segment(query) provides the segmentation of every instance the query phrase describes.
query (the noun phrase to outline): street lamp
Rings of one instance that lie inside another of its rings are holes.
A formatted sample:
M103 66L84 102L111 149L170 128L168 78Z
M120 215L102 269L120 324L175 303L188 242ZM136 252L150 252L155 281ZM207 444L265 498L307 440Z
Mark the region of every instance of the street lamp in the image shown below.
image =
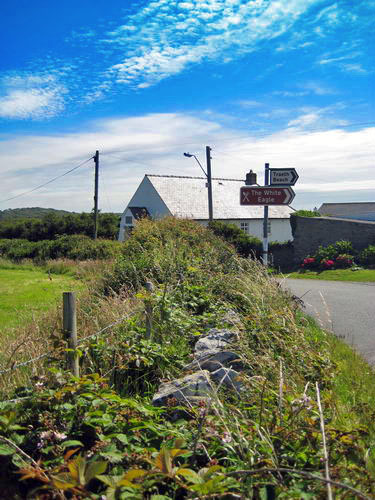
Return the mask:
M209 218L209 222L213 222L213 212L212 191L212 187L211 164L211 154L210 156L211 148L208 146L206 146L206 154L207 174L196 155L188 153L183 153L184 156L188 158L194 157L207 179L208 197L208 206Z

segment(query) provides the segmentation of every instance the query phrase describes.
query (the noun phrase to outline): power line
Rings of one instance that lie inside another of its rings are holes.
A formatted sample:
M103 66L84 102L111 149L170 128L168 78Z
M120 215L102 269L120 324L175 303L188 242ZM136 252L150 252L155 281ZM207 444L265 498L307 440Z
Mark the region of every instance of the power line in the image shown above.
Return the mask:
M129 162L132 163L137 164L148 167L152 165L148 164L146 164L146 163L131 159L132 158L122 157L122 158L112 154L113 153L102 153L102 155L105 155L110 156L119 160L124 161L124 160ZM145 150L143 147L142 151L144 152Z
M14 196L7 199L1 200L0 203L2 203L24 196L33 192L53 182L58 179L63 177L72 172L76 170L93 159L93 157L90 157L90 158L84 161L75 167L58 176L28 191L19 194Z

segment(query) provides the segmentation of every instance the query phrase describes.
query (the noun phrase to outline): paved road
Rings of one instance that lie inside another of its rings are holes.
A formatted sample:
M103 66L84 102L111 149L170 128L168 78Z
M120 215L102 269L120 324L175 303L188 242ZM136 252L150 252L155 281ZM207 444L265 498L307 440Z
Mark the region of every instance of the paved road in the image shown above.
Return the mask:
M362 283L315 280L289 279L283 279L282 287L290 289L293 294L301 298L304 302L307 313L315 317L323 328L331 331L361 352L370 364L375 365L375 283Z

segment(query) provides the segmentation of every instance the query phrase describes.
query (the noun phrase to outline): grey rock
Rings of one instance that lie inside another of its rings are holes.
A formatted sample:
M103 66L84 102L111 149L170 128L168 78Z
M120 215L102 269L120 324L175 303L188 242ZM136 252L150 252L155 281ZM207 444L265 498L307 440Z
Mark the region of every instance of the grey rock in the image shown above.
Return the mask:
M203 370L166 383L164 383L160 386L158 391L154 396L152 402L153 406L166 406L168 403L168 399L176 399L179 404L187 405L188 404L194 405L203 400L207 400L212 392L212 388L210 384L210 376L208 371Z
M195 370L200 369L207 370L211 372L215 371L222 367L233 367L238 369L242 369L242 363L237 353L227 350L210 350L206 351L202 351L197 354L195 360L184 367L185 370Z
M229 309L225 314L222 320L223 322L228 323L234 326L235 327L239 327L242 325L242 321L240 316L238 313L231 309Z
M236 333L234 331L227 329L214 329L209 330L208 335L204 337L199 339L195 345L195 351L198 356L204 351L224 349L229 345L227 344L236 337Z
M238 379L240 373L230 368L221 368L210 374L211 378L215 383L227 386L229 388L234 389L238 392L242 390L244 386L243 386L242 382Z

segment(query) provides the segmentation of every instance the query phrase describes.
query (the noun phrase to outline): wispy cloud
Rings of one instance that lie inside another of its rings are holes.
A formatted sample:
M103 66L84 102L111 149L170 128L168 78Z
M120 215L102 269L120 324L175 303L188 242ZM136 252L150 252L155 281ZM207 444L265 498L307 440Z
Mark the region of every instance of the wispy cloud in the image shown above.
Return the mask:
M346 63L341 65L342 69L348 72L352 72L364 75L368 73L368 69L367 71L360 63Z
M337 117L337 111L344 109L345 105L339 102L334 105L320 108L314 107L302 107L298 116L288 122L287 127L297 131L298 130L303 130L313 128L324 130L325 129L332 129L336 127L345 126L349 123L347 120Z
M324 85L319 82L313 81L309 81L307 82L301 83L297 86L298 90L282 90L274 91L272 95L278 95L284 97L300 97L308 95L317 95L319 96L336 94L335 90Z
M247 109L261 106L262 105L260 102L253 100L239 100L241 101L236 101L235 104L245 109Z
M225 62L256 50L258 46L268 40L274 39L288 31L302 14L306 13L311 6L319 4L321 0L281 0L274 2L259 0L252 2L244 2L240 0L192 0L188 2L180 2L176 6L167 0L157 0L148 4L138 12L127 19L125 23L109 33L102 43L124 49L123 61L111 66L108 76L118 83L141 87L152 85L167 77L177 74L193 64L199 64L206 60Z
M265 48L271 48L270 60L266 61L261 71L254 72L254 80L265 77L270 71L274 72L287 65L286 61L280 61L287 51L298 49L323 69L334 63L343 71L364 75L366 71L366 62L355 59L355 55L360 53L353 42L337 42L335 35L341 28L343 24L357 27L356 36L361 30L358 5L349 10L338 1L328 6L326 0L192 0L173 2L169 0L150 0L139 2L134 0L120 21L108 19L94 28L75 29L64 41L70 45L71 61L47 56L41 61L30 62L31 71L19 72L17 76L0 78L0 118L15 119L40 119L52 117L66 109L69 101L69 109L94 102L136 89L140 90L148 88L169 77L186 72L195 66L205 63L224 64ZM288 97L297 97L310 94L324 95L329 93L321 84L320 88L302 88L279 90L281 96ZM325 50L317 62L315 48L323 39ZM358 45L364 43L359 34ZM218 66L210 68L220 73Z
M0 117L18 119L36 119L49 118L60 112L64 107L64 95L67 89L61 84L60 84L54 75L42 74L29 74L25 75L16 75L4 77L0 82Z

